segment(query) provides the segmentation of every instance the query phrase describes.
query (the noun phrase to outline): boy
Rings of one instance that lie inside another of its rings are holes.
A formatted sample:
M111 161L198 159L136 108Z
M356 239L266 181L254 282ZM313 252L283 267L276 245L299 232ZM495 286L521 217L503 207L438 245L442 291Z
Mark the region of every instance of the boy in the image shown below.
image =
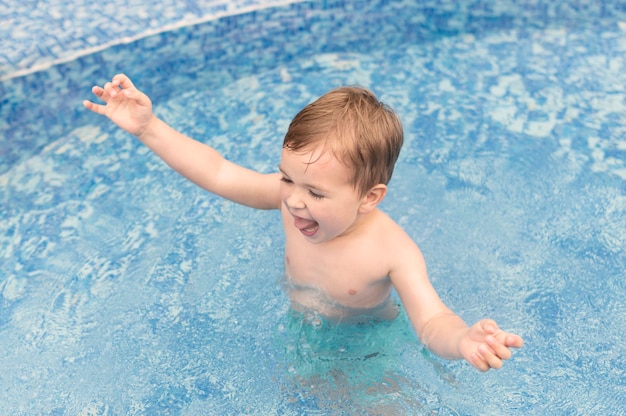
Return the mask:
M202 188L235 202L258 209L280 209L286 237L285 265L292 307L299 311L313 310L331 319L344 320L360 316L370 316L381 319L394 319L398 313L390 297L392 286L396 290L421 341L434 353L448 359L462 358L481 371L500 367L511 355L510 348L520 348L523 342L520 336L500 330L494 321L485 319L469 327L442 302L429 281L424 260L419 248L397 224L376 207L384 198L403 140L402 126L396 115L370 92L359 88L341 88L331 91L303 109L292 121L284 140L279 173L261 174L227 161L211 147L189 138L174 130L154 115L150 99L135 87L127 76L119 74L103 87L93 87L92 91L105 105L84 101L86 109L106 116L123 129L137 137L172 168Z

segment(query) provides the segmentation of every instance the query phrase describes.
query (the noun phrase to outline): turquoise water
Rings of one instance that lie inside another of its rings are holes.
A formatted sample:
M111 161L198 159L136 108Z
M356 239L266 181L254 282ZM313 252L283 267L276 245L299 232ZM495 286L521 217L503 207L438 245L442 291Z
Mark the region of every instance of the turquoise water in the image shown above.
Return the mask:
M3 99L0 240L0 378L1 414L623 414L625 409L626 255L626 137L624 130L626 88L624 6L619 2L440 2L364 3L358 7L343 3L303 4L247 14L122 45L2 85ZM400 113L407 139L383 208L410 233L425 253L432 281L446 303L470 323L487 315L525 338L526 344L500 371L481 374L465 363L440 360L424 350L406 322L336 329L308 317L292 317L282 285L283 237L278 213L252 211L206 194L176 175L136 140L79 107L93 83L101 83L117 71L127 72L155 100L155 111L178 129L212 144L228 158L260 171L275 171L287 123L300 108L330 88L344 84L366 85Z

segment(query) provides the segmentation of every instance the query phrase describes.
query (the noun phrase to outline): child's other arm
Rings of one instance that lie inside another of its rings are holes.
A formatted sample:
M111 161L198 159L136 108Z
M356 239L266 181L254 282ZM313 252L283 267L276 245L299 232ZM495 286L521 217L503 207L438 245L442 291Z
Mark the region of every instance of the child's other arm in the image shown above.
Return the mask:
M83 102L87 109L107 117L124 130L135 135L147 146L177 172L204 189L238 203L260 209L272 209L279 208L279 174L260 174L225 160L219 153L209 146L194 140L178 132L154 115L149 97L137 89L128 77L120 73L103 87L94 86L92 92L106 104L96 104L87 100Z
M434 353L444 358L453 359L463 358L476 368L482 371L501 368L504 360L511 358L510 348L520 348L523 342L520 336L500 330L495 321L484 319L470 327L443 303L430 282L427 275L426 266L421 252L409 237L404 234L393 248L399 260L389 275L422 343Z

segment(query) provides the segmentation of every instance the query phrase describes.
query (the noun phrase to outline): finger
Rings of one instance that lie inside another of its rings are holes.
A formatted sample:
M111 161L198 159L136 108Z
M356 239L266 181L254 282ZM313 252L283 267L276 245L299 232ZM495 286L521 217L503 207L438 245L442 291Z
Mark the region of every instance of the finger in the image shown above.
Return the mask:
M92 86L92 93L101 100L105 102L108 102L110 98L109 94L104 90L104 88L98 86L94 86L93 88Z
M504 343L507 347L517 348L521 348L522 347L524 343L523 339L519 336L515 334L506 334L505 340Z
M490 335L491 336L487 336L485 340L487 344L495 354L498 357L502 360L506 360L510 358L512 354L508 346L498 341L495 337Z
M482 372L484 372L488 371L490 367L487 363L477 352L471 354L470 364L477 369Z
M478 347L478 352L480 355L490 368L499 369L502 367L502 361L487 345L483 344Z
M104 93L103 97L107 97L114 98L118 95L119 91L119 86L112 82L108 82L104 85L103 90L104 88Z
M483 319L481 322L481 327L483 331L489 334L496 334L499 330L499 328L495 321L494 321L490 319Z
M98 97L98 98L102 98L103 95L105 91L104 90L104 89L98 86L94 86L93 88L92 86L92 93Z
M494 335L493 335L497 342L509 348L519 348L523 346L523 340L520 336L502 331Z
M84 99L83 103L84 107L85 107L89 110L95 113L103 115L105 114L105 106L93 103L93 102Z
M114 76L112 80L113 84L124 89L136 89L136 88L132 82L129 77L124 74L118 74Z

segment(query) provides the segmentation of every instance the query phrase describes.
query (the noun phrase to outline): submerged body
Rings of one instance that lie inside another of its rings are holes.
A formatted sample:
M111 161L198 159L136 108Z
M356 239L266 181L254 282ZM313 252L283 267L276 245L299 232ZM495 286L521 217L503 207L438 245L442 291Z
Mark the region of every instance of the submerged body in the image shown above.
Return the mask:
M292 120L283 145L279 173L261 174L227 161L212 148L177 132L153 114L151 102L125 75L118 75L103 87L93 87L93 93L107 104L100 105L85 101L86 108L108 117L123 129L135 135L177 172L207 190L235 202L258 209L280 209L285 232L285 266L292 306L297 310L313 310L332 320L349 321L360 316L367 316L388 320L397 316L397 310L390 296L392 289L396 290L420 340L436 354L449 359L463 358L482 371L502 367L502 361L511 357L510 348L521 347L523 342L519 336L500 330L494 321L485 318L470 327L441 301L429 280L421 251L408 235L391 219L377 208L387 193L387 185L402 144L402 127L394 113L365 89L345 88L332 91L307 106Z
M305 314L311 312L318 314L333 322L350 324L374 321L389 321L397 318L399 311L398 306L390 295L379 304L373 307L356 307L344 305L329 297L319 288L298 286L288 282L286 288L290 298L292 310Z

